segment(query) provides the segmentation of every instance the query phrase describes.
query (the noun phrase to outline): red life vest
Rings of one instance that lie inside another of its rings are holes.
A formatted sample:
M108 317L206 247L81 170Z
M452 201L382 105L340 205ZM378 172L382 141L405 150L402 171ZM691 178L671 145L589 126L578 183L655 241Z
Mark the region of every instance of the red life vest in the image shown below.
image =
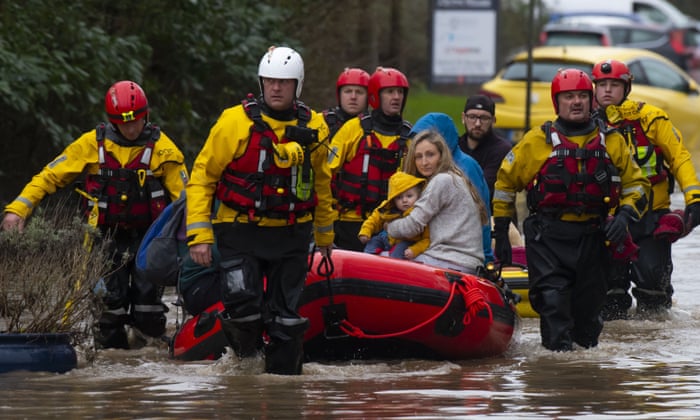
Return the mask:
M663 153L660 147L656 146L650 142L643 129L639 120L624 120L616 126L625 137L628 142L634 148L634 158L652 185L660 183L669 178L669 174L664 164Z
M87 175L85 189L88 195L97 199L97 203L99 210L98 225L105 227L136 228L146 228L157 218L170 201L169 196L160 181L154 177L150 167L151 160L155 143L160 137L160 128L152 125L152 134L139 154L130 162L123 167L117 159L105 149L105 138L106 128L105 124L99 124L96 129L96 138L98 145L98 155L99 169L96 174ZM87 216L95 204L92 200L83 197L83 205Z
M364 132L364 139L359 142L358 149L352 160L344 164L333 179L332 184L332 190L337 201L338 211L354 211L364 218L388 196L388 180L398 169L406 153L408 136L411 129L411 125L404 121L397 139L384 148L379 140L372 130L372 119L371 114L365 113L360 116L360 122Z
M598 136L581 148L552 127L550 121L543 126L547 143L552 144L552 152L534 179L527 187L528 192L527 199L529 210L547 213L563 212L581 214L587 213L605 215L609 209L618 205L621 191L621 181L618 170L613 164L606 150L605 135L599 132Z
M244 154L227 165L216 189L216 197L226 205L248 215L250 222L255 217L286 218L289 224L294 224L297 218L307 214L317 205L317 197L313 188L314 178L310 160L311 149L310 145L302 145L304 152L304 160L302 165L288 168L281 168L275 165L273 157L273 144L281 144L293 141L285 135L279 140L269 125L262 119L260 106L251 94L242 103L247 116L253 121L250 138ZM305 128L311 117L311 111L305 104L296 101L297 126Z

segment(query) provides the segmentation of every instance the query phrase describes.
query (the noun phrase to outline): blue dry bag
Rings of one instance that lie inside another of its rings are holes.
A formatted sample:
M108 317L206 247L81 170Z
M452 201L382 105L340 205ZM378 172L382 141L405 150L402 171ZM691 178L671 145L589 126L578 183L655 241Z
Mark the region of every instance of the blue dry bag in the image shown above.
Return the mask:
M137 252L135 261L136 271L144 278L160 286L176 286L182 260L179 243L185 241L185 225L186 203L184 191L179 198L167 206L155 221L151 224L142 241Z

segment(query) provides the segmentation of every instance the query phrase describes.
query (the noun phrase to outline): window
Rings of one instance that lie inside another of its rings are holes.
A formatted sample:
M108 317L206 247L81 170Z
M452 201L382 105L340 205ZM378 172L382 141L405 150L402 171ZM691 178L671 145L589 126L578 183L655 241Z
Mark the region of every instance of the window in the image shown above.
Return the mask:
M650 5L635 3L634 6L634 12L641 16L645 20L652 23L663 25L667 25L671 24L669 17L660 10Z
M628 38L628 32L626 28L620 27L610 27L609 30L613 46L616 45L626 43Z
M643 42L647 42L656 41L664 38L665 34L650 30L640 29L631 29L629 32L629 42L634 43Z
M610 32L613 41L613 45L628 44L635 44L660 45L667 41L668 36L667 36L666 32L650 28L642 27L645 25L637 26L612 26L608 28ZM646 46L641 47L646 48Z
M635 85L650 85L648 80L641 64L637 61L634 61L627 64L630 71L634 76L633 83L633 89Z
M651 59L643 59L633 65L630 69L635 76L633 84L648 85L654 87L673 90L681 92L688 92L688 83L682 76L673 69L665 64ZM641 74L638 79L637 74Z
M580 69L590 74L592 70L591 65L561 61L534 61L532 67L532 80L536 82L551 82L559 69L570 68L575 68ZM505 70L502 76L503 80L524 81L527 79L527 61L518 61L510 64Z
M598 33L571 31L553 31L547 33L546 42L545 40L544 45L551 46L584 45L605 45L604 36Z

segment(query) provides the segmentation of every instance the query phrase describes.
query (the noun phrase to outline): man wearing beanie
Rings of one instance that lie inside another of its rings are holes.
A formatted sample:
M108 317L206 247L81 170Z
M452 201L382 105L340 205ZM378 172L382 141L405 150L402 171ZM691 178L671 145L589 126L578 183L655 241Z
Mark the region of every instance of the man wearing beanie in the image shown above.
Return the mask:
M503 159L510 150L512 146L510 142L496 135L493 131L493 125L495 121L495 104L489 97L482 95L474 95L467 99L462 117L462 121L466 131L464 135L459 138L459 146L461 150L475 159L482 168L489 188L490 197L493 197L494 189L497 173Z

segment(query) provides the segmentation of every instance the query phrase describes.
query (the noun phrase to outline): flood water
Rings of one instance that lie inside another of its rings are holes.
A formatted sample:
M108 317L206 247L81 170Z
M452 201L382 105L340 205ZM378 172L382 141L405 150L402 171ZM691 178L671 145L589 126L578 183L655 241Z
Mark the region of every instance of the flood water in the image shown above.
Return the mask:
M328 364L306 363L302 376L290 377L264 374L262 360L242 362L227 356L216 362L179 362L168 359L166 347L154 345L131 351L113 350L100 352L96 361L64 374L16 372L0 375L0 416L5 419L66 418L159 419L182 418L192 419L231 418L277 419L326 418L390 418L413 419L460 418L551 419L691 419L700 418L700 310L697 303L700 292L700 229L673 245L675 300L671 314L663 319L617 321L606 323L598 348L554 354L540 347L538 320L524 319L510 349L501 357L455 362L401 360Z

